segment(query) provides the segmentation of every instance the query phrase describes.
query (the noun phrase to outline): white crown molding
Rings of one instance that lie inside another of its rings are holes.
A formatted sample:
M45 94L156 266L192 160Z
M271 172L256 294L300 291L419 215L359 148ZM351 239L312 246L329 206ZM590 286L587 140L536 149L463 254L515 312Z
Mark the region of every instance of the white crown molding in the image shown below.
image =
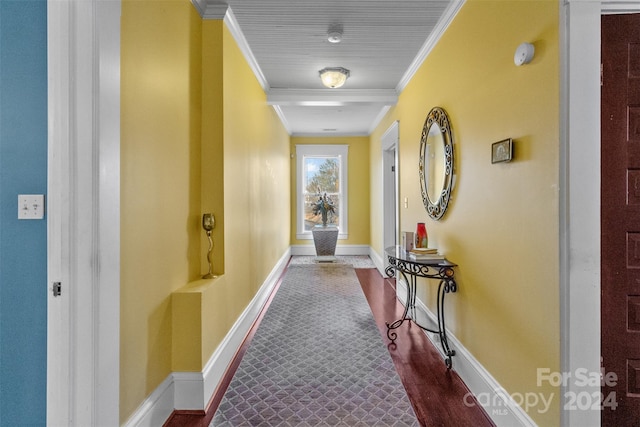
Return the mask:
M273 105L273 107L283 126L289 135L293 134L292 133L291 127L284 113L279 105Z
M200 15L202 19L223 19L235 40L258 81L265 92L269 90L269 85L246 39L243 34L232 10L227 4L222 4L214 2L210 0L190 0Z
M371 125L368 131L369 134L372 134L381 122L391 108L391 105L385 105L380 111L374 120L373 120Z
M294 132L289 136L296 137L366 137L370 135L366 131L362 132L358 131L348 132L329 132L326 131L322 132ZM339 239L347 239L348 236L339 233ZM297 240L305 240L300 234Z
M395 89L369 89L365 90L355 89L339 89L335 90L329 89L270 89L267 93L267 103L271 105L290 106L342 106L352 104L365 103L369 104L376 103L386 106L395 105L398 100L398 95Z
M258 63L245 37L240 28L235 16L230 8L228 8L224 21L226 24L253 72L259 83L265 92L269 90L269 85L267 80L258 64Z
M226 4L214 3L208 0L192 0L192 3L200 15L204 19L222 19L224 18L229 7Z
M431 51L436 45L465 2L465 0L453 0L445 11L437 24L425 42L412 63L396 87L396 92L401 93L402 91L411 80L424 61L425 61Z

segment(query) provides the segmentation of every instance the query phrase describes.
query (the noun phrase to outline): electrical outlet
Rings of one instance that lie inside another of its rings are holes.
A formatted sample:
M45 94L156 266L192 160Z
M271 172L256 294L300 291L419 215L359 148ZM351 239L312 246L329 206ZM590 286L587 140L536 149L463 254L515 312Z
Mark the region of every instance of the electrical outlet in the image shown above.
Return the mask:
M18 195L18 219L44 219L44 195Z

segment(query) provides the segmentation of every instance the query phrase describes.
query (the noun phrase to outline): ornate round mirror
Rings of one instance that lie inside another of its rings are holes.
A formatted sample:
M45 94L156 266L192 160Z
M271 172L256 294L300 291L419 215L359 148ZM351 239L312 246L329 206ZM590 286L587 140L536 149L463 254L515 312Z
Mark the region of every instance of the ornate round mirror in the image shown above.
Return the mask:
M423 202L428 214L433 219L438 220L444 215L449 202L453 176L453 163L454 159L453 146L453 140L449 118L445 111L439 107L434 107L428 114L424 124L420 143L419 174Z

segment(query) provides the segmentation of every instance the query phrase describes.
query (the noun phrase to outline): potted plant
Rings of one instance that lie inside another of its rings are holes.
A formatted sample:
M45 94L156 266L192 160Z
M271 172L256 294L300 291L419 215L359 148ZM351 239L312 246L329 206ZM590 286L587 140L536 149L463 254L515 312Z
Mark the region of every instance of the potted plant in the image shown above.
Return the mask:
M335 261L335 252L338 235L338 227L334 225L327 225L333 218L333 216L336 212L336 208L331 199L326 193L319 196L312 209L314 215L320 214L322 218L322 225L317 225L312 229L312 233L317 256L316 259L321 262L331 262Z

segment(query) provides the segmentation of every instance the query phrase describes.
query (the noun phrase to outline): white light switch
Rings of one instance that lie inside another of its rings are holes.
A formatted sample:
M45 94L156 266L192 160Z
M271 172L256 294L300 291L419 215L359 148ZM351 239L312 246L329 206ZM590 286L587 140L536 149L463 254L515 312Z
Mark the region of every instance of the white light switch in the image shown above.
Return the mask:
M18 195L18 219L44 219L44 195Z

